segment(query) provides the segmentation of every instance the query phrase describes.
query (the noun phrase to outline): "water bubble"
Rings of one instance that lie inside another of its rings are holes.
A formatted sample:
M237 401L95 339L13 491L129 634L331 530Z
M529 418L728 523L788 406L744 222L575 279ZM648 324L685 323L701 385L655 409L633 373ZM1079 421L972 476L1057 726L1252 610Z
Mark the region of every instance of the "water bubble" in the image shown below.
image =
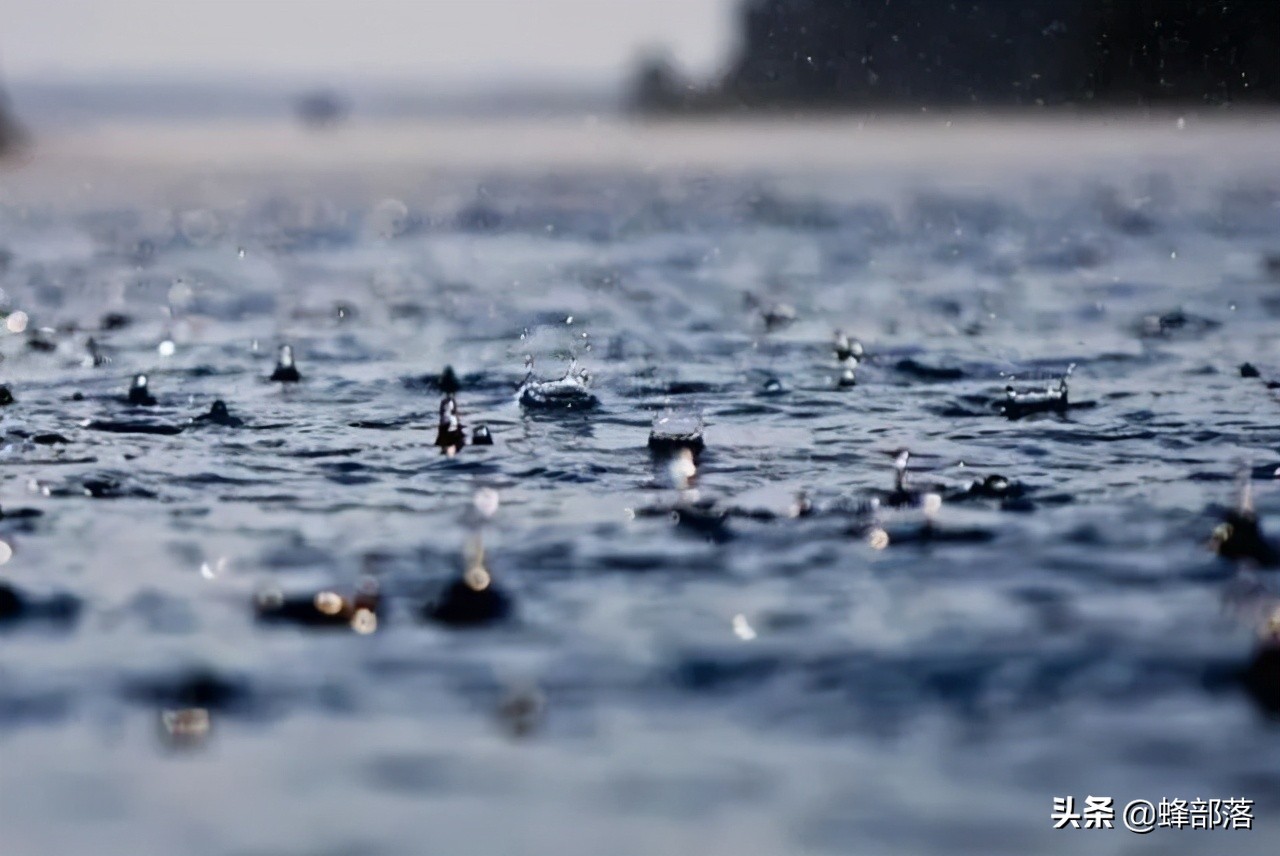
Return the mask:
M22 333L27 327L29 322L29 318L26 312L19 310L10 314L5 321L6 328L12 333Z
M479 564L475 564L467 568L463 576L464 581L468 587L474 591L479 592L483 591L488 588L491 582L491 577L486 568Z
M732 621L733 632L736 637L743 641L751 641L757 639L757 633L743 614L736 614Z
M365 608L359 608L354 612L350 623L351 627L357 634L364 635L368 635L376 632L378 625L377 615L372 610Z
M336 615L343 610L345 603L343 598L337 593L330 591L321 591L315 595L314 600L315 609L319 612L325 615Z
M171 357L175 352L176 347L174 341L170 339L166 339L159 344L157 349L160 356L165 357Z
M589 410L595 408L600 402L588 389L590 374L584 369L578 369L576 362L571 362L564 376L558 380L540 381L534 378L531 371L517 392L517 398L522 406L529 409L560 410ZM526 368L531 369L532 361L530 357L526 362Z

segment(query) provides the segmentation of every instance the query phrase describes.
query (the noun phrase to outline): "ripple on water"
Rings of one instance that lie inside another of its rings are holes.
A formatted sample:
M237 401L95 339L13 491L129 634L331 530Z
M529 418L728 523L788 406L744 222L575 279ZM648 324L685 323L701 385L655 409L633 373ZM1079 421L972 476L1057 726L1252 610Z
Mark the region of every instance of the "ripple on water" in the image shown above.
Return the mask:
M1055 164L1042 182L1012 171L978 190L879 180L604 174L437 178L388 190L318 177L304 189L280 175L217 207L194 184L173 197L102 211L0 207L5 308L28 319L0 341L5 371L3 471L13 476L0 514L1 736L36 794L59 793L53 770L73 766L120 781L121 816L148 829L195 816L144 789L159 777L149 753L84 751L87 723L147 721L184 740L212 727L224 761L252 752L255 776L201 798L205 814L276 809L282 782L316 781L363 818L369 848L401 849L394 796L445 796L451 808L483 799L485 818L534 804L555 828L579 828L583 793L603 830L642 803L655 835L749 815L772 853L814 842L836 851L841 825L791 785L814 781L859 796L881 759L903 787L874 794L885 815L912 816L924 787L941 803L1001 786L1008 768L1030 781L1118 781L1139 797L1188 780L1217 797L1280 762L1263 716L1275 714L1275 645L1266 634L1280 596L1263 559L1277 513L1275 399L1266 384L1280 360L1268 295L1275 180L1227 181L1216 168L1069 179ZM996 800L974 808L974 850L993 851L1027 829ZM885 830L881 850L948 854L946 839ZM102 828L78 811L56 819L74 850L100 841ZM1228 484L1241 466L1256 480L1249 517ZM293 849L323 850L321 835L302 825ZM1135 760L1135 746L1183 746L1157 760ZM28 839L50 816L7 817ZM750 754L754 786L725 769ZM912 470L895 480L895 451L911 450ZM30 723L41 722L67 749L41 744ZM1222 723L1208 743L1185 723ZM498 833L477 825L480 850Z

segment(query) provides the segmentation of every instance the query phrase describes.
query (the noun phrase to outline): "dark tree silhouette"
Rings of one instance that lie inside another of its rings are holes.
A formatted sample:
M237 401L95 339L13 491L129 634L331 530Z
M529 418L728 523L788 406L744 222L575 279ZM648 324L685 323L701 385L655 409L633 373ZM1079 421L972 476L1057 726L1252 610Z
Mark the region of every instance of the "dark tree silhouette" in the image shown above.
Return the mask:
M0 157L13 152L25 138L24 133L12 114L7 97L2 86L0 86Z
M720 80L683 100L703 107L802 108L818 109L867 106L1211 103L1280 101L1280 0L745 0L741 15L740 50Z

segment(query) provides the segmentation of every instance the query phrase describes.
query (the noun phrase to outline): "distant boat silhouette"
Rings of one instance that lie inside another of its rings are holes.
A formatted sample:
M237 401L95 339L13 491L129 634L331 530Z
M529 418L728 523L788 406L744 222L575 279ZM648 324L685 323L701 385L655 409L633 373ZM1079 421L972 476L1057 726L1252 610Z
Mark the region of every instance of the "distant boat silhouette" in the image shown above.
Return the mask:
M305 126L320 129L332 127L339 124L347 118L349 111L349 105L340 95L330 90L317 90L302 94L296 101L297 115Z

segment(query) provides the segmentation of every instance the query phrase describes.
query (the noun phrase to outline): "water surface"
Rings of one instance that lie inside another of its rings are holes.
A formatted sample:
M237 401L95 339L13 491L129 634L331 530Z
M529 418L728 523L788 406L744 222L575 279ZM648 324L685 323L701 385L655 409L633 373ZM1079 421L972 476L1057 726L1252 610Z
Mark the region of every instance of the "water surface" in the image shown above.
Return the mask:
M1047 125L969 122L958 146L940 123L778 128L581 130L574 164L545 129L504 164L494 137L471 128L440 138L406 129L280 143L262 153L220 147L235 135L166 153L61 140L0 178L3 308L29 316L0 342L14 403L3 410L0 507L40 509L42 517L0 520L0 538L13 549L2 578L34 599L69 593L83 604L73 621L33 617L5 628L0 663L0 819L6 854L811 853L1260 853L1270 850L1280 789L1275 728L1233 676L1249 662L1255 631L1234 606L1243 579L1203 547L1242 461L1264 476L1280 465L1277 318L1280 186L1268 120L1178 128L1172 120ZM1255 832L1051 832L1053 795L1152 799L1243 796L1257 800ZM935 525L990 533L976 542L875 543L862 526L912 532L919 510L864 512L869 499L893 487L892 452L911 449L911 483L955 491L995 473L1027 486L1031 509L1003 510L998 501L944 502ZM501 497L483 532L488 568L516 605L513 620L466 631L424 621L420 610L464 567L477 490ZM255 622L254 595L266 588L350 593L364 575L382 585L376 633L332 632ZM739 513L702 527L665 514L684 498L646 445L655 416L702 418L706 445L688 489ZM515 398L527 370L555 379L574 361L589 372L596 409L529 412ZM439 371L455 367L464 425L488 424L496 444L445 457L435 446ZM1009 421L993 408L1007 384L1043 388L1074 363L1070 397L1095 406ZM211 730L197 745L175 745L163 712L203 707ZM838 327L867 348L850 388L831 345ZM302 383L269 383L278 344L294 346ZM146 373L157 406L133 409L120 400L135 374ZM219 398L246 426L190 425ZM175 435L94 430L91 421L182 427ZM1280 511L1280 493L1258 484L1262 518ZM144 139L126 128L92 140ZM813 513L789 516L802 492Z

